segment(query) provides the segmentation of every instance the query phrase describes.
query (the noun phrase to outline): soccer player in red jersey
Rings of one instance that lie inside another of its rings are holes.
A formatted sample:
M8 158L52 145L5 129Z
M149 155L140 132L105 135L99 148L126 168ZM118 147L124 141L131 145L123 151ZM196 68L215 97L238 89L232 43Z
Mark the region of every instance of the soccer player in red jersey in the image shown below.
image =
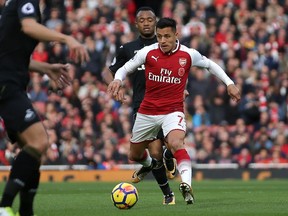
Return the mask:
M108 86L108 92L115 97L116 97L124 79L128 73L132 73L138 66L144 64L145 66L146 89L144 98L140 106L132 132L129 159L138 162L147 168L148 173L153 167L152 159L146 151L147 144L152 140L156 138L158 131L162 128L168 146L177 161L177 168L181 177L181 181L179 188L187 204L194 204L194 198L192 188L192 167L190 158L184 146L184 141L186 129L186 125L184 113L183 94L191 67L199 67L207 70L216 76L226 84L228 93L232 99L238 102L241 98L239 90L219 65L202 55L197 50L192 49L180 44L177 38L176 21L170 18L161 18L156 25L156 34L158 43L147 46L137 52L137 54L116 72L114 79Z
M152 8L148 7L142 7L137 10L135 24L140 36L135 40L131 41L120 46L119 51L110 66L102 72L103 78L108 85L113 80L113 77L117 70L133 57L139 50L146 46L156 43L157 39L155 34L156 16ZM162 131L159 131L158 137L149 144L148 149L150 155L157 160L157 166L151 171L164 195L163 204L166 205L171 205L175 204L175 196L171 189L167 178L162 156L163 135ZM138 71L129 76L133 91L132 104L133 112L133 116L136 116L136 114L144 97L145 89L145 68L143 64L135 69ZM132 176L132 183L138 183L143 179L147 173L145 167L142 167L135 171ZM165 159L165 166L171 170L175 175L176 171L176 164L172 158L169 160ZM123 98L124 91L118 91L118 97ZM174 177L170 172L166 172L170 174L170 178Z

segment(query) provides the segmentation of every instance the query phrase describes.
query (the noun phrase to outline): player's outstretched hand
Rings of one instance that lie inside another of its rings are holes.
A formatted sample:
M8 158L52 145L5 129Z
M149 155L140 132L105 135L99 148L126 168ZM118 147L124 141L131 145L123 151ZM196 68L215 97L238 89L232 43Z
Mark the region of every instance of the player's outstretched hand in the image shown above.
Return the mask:
M120 88L116 96L114 97L116 101L118 101L122 103L124 103L126 100L125 94L125 90L124 89L120 87Z
M232 99L233 101L238 102L239 102L241 98L241 95L240 90L235 86L237 85L232 84L228 86L227 89L229 95Z
M77 40L70 36L68 36L66 42L67 46L68 45L70 53L70 58L77 63L84 63L89 61L90 59L87 49L80 43Z
M122 82L120 81L122 80L115 79L117 80L113 80L108 86L107 92L112 96L115 98L116 98L118 94L121 87Z
M49 78L55 82L58 88L64 88L71 84L72 80L70 76L68 70L69 72L70 65L68 64L51 64L46 73L49 77Z

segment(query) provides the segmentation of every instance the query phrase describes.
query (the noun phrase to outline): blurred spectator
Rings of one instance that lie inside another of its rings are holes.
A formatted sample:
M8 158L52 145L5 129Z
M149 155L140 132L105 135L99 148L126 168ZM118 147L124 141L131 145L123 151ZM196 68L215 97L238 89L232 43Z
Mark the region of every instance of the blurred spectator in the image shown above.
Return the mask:
M63 64L67 62L66 55L67 57L67 53L64 48L62 44L58 43L56 43L52 45L51 44L50 49L48 55L48 62L51 63L61 63Z
M42 89L41 83L35 82L34 83L33 81L32 88L28 93L32 102L45 102L43 103L47 102L48 98L46 91Z
M62 128L60 137L61 135L59 150L60 154L62 158L65 162L65 164L71 165L77 163L78 158L77 158L79 151L79 143L77 139L73 136L72 131L66 128Z
M58 8L52 8L50 13L50 17L46 22L45 24L48 28L56 30L55 29L59 26L61 26L62 27L64 23L62 19L60 19L60 12Z
M49 59L48 53L45 46L45 43L41 42L36 46L36 47L33 53L32 54L32 59L36 60L37 61L44 62L48 62L48 57Z
M258 133L254 135L254 143L253 150L256 151L262 148L264 148L268 150L271 150L273 146L273 143L269 136L267 129L264 127L262 127Z
M43 23L46 23L47 20L50 19L52 10L56 7L59 12L59 19L65 21L66 12L64 2L66 1L64 0L40 0L40 5L42 13L42 19Z
M85 43L87 47L90 58L90 61L84 66L82 66L83 71L90 71L93 76L97 78L97 80L101 81L102 79L101 73L103 68L101 54L100 52L96 50L96 46L94 40L93 41L91 37L86 37Z
M257 163L268 163L270 161L271 157L268 150L266 148L262 148L255 154L254 158L254 162Z
M245 94L241 100L240 103L239 108L241 113L241 117L244 119L246 124L253 124L259 121L260 114L259 109L259 103L255 87L251 86L250 86L248 87L247 88Z
M217 157L217 163L224 164L230 163L234 163L231 153L231 149L228 143L224 142L222 143L221 143L218 156Z
M222 84L219 84L216 89L216 92L211 94L211 100L209 108L209 116L211 123L211 124L218 125L225 119L226 109L226 108L228 105L229 98L227 93L226 92L226 86Z
M205 71L202 70L197 68L191 75L188 79L188 84L187 89L189 93L189 97L188 100L192 100L194 99L196 95L200 95L205 99L207 99L209 96L210 91L211 87L210 81L207 79Z
M241 150L240 154L236 156L236 160L240 167L243 168L248 168L248 166L252 161L252 157L250 152L249 149L245 148L241 149Z
M200 105L195 108L195 112L192 116L192 121L194 129L201 128L205 127L210 125L210 119L209 115L204 106Z

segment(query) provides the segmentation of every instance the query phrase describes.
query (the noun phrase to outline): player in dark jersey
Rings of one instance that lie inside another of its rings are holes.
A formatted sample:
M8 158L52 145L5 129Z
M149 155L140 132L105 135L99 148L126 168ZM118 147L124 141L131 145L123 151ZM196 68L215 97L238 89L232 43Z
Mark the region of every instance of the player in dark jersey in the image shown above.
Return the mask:
M47 74L51 79L55 80L59 87L65 87L69 82L66 75L67 72L65 68L49 68L44 62L44 65L30 60L32 52L39 41L49 41L65 43L69 49L71 56L74 60L83 62L89 60L88 52L79 42L72 37L49 29L41 24L41 15L39 5L39 0L6 0L0 21L0 115L4 122L8 136L13 144L15 141L22 149L13 162L9 177L2 195L2 199L0 203L0 215L14 215L11 208L14 200L18 193L20 197L19 214L22 216L30 216L34 214L33 209L34 198L39 184L40 174L39 168L42 154L45 153L49 145L47 133L31 102L27 96L26 89L29 82L29 68L39 72Z
M156 17L154 12L152 8L148 7L142 7L137 10L136 16L136 26L139 32L140 36L135 40L125 44L121 46L118 53L116 57L113 61L109 68L103 71L103 77L108 85L113 79L113 74L131 58L134 56L137 51L141 49L145 46L153 44L157 41L155 34ZM175 199L174 195L169 186L168 180L167 179L165 167L163 166L162 151L163 153L162 143L160 139L158 139L150 144L148 148L150 153L152 157L156 158L158 162L157 168L152 170L152 172L156 180L164 195L163 204L168 205L175 204ZM133 88L133 98L132 102L133 110L134 114L136 115L144 96L145 90L145 69L144 65L137 68L137 73L133 73L129 78L132 84ZM132 178L132 182L137 183L142 180L144 176L141 175L141 169L134 173ZM174 165L174 161L172 158L172 169L173 171ZM122 91L118 94L124 94Z
M107 92L115 98L123 81L128 73L135 73L135 69L145 63L145 75L146 89L144 98L138 110L130 141L130 150L129 155L131 160L136 161L143 165L148 172L154 167L153 160L150 156L146 154L146 146L149 141L157 136L158 131L162 128L168 146L177 161L177 167L182 180L178 188L187 204L194 204L194 197L192 189L192 169L191 160L185 148L184 143L186 128L183 99L183 92L187 83L188 76L192 67L204 68L216 76L226 84L228 93L234 101L239 102L241 96L238 88L221 67L211 60L200 54L197 50L181 45L177 38L176 21L170 18L161 18L156 25L156 34L158 43L147 46L138 51L136 55L116 71L114 81L109 84Z

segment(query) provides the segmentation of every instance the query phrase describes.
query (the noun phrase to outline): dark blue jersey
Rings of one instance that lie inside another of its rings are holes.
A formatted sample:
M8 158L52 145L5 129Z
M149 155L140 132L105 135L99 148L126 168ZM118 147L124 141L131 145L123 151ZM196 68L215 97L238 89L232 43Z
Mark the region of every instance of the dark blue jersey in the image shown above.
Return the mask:
M150 45L156 42L157 42L156 35L154 38L150 39L145 39L140 36L135 40L125 44L120 47L117 55L113 61L109 68L112 72L114 76L117 70L121 67L134 56L137 52L139 50L146 46ZM145 69L144 65L142 65L136 69L139 71L130 75L129 74L129 79L133 87L133 102L132 107L133 105L134 112L137 111L144 97L145 91Z
M12 85L16 87L21 89L25 89L29 81L29 73L28 69L31 55L38 41L24 34L21 28L21 20L28 17L34 18L37 22L41 23L41 16L39 6L39 0L6 0L5 5L3 9L2 14L0 21L0 85L7 84Z

